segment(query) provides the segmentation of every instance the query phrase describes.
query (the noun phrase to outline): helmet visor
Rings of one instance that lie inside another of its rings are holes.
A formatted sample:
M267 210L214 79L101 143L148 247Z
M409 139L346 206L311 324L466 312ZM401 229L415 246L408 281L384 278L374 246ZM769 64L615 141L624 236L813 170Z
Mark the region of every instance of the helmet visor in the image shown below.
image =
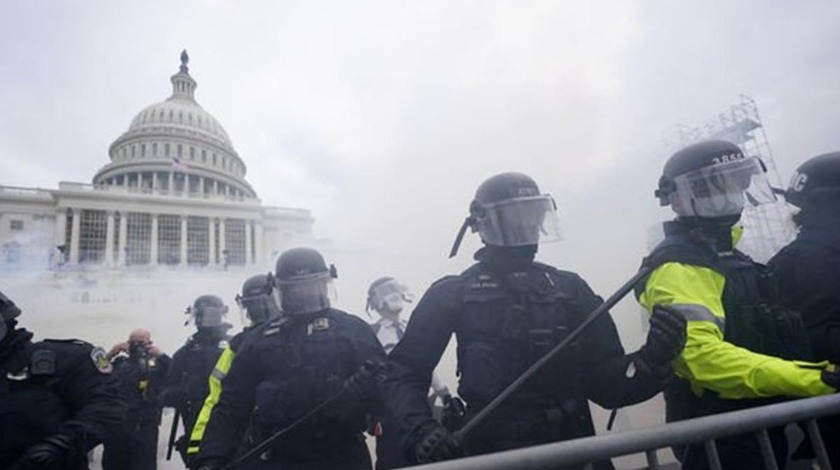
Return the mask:
M332 280L329 271L309 276L276 281L278 301L282 312L291 315L297 315L317 312L330 307L331 299L335 298Z
M508 199L495 203L482 205L483 215L478 216L476 227L485 243L497 246L516 246L533 245L543 242L557 241L561 238L559 219L554 199L548 194L543 195Z
M243 325L251 325L265 321L271 314L271 303L275 301L271 295L264 293L265 294L242 296L237 296L236 301L239 308L240 316Z
M193 314L194 316L194 321L197 327L201 328L214 327L218 327L223 325L223 320L226 313L227 309L223 307L211 307L203 306L195 309Z
M750 158L729 162L699 169L674 178L676 189L670 196L672 205L677 213L684 216L717 217L741 214L747 203L755 206L776 201L763 167L757 158Z

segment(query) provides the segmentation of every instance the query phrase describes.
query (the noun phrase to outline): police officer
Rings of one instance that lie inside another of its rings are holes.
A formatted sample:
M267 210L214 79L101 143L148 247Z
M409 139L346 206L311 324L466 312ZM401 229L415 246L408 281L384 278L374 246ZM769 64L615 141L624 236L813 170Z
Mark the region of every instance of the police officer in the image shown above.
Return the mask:
M671 374L670 361L683 348L684 324L678 317L665 314L655 316L647 342L640 351L626 356L609 314L596 319L570 349L553 360L502 405L462 443L433 419L425 395L431 376L452 334L456 333L460 396L466 401L468 417L477 413L588 316L603 302L579 275L534 261L538 243L558 239L557 213L553 197L541 193L533 179L521 173L505 173L493 176L480 185L450 254L454 256L467 227L480 234L484 246L474 256L478 262L458 276L446 276L432 285L415 308L404 337L390 355L382 392L388 409L401 425L404 452L411 461L420 463L455 458L466 452L474 455L594 435L587 399L610 409L646 400L660 391ZM596 463L598 469L613 468L609 461Z
M664 224L666 238L642 263L653 270L637 293L639 301L646 309L655 313L664 309L680 314L688 321L688 336L685 348L674 364L678 378L666 389L667 421L674 421L769 403L774 398L819 395L835 392L840 378L837 374L824 372L825 364L811 364L790 360L807 357L807 342L797 314L782 307L764 282L766 269L733 247L733 227L739 220L747 202L756 205L774 200L762 163L756 157L746 157L736 145L723 141L706 141L685 148L672 155L665 165L656 193L661 205L672 207L677 219ZM753 469L763 466L759 445L753 435L741 435L716 440L724 469ZM702 445L696 444L674 450L685 469L709 468ZM771 438L779 465L784 465L786 445L781 429L771 430Z
M231 339L228 347L224 349L208 379L208 383L210 392L206 398L203 406L192 431L187 452L188 456L196 456L199 451L199 446L213 409L217 402L221 391L221 382L227 374L236 352L240 345L247 337L250 331L270 318L278 316L279 312L272 295L273 287L273 277L270 273L257 275L248 278L243 284L241 294L237 294L235 299L241 314L247 323L245 329Z
M233 459L241 436L249 421L253 421L253 433L265 438L288 426L317 407L330 400L319 412L302 421L271 444L267 451L242 464L243 468L262 469L370 469L371 460L361 432L365 429L365 414L372 411L377 394L372 374L361 374L365 362L382 363L385 359L385 353L367 324L359 318L331 307L330 295L335 269L327 266L322 256L315 249L295 248L282 253L276 262L275 283L282 316L256 328L238 352L222 385L222 392L207 427L195 468L214 470Z
M371 327L388 355L403 337L407 325L406 321L400 317L406 302L413 301L413 296L407 287L392 277L385 276L377 279L369 285L366 308L367 311L374 310L381 317ZM394 468L406 465L410 463L403 455L397 432L396 424L383 417L379 427L372 430L377 437L376 450L377 454L376 467L380 469ZM432 394L430 399L433 403L438 396L447 409L451 410L461 403L459 399L452 397L448 389L433 371L431 383ZM457 413L460 409L449 413Z
M197 327L197 331L188 340L172 357L170 370L166 378L164 391L161 398L164 406L176 408L182 419L185 432L174 445L186 463L190 462L186 452L190 435L209 391L208 379L223 350L228 346L229 337L226 331L232 326L223 320L229 309L220 298L214 295L201 295L186 312Z
M87 453L102 441L109 432L121 423L125 415L125 403L119 394L117 382L111 374L112 368L104 350L78 340L46 340L35 343L31 341L33 334L22 328L17 328L17 318L22 311L8 298L0 292L0 468L16 470L79 470L88 468Z
M102 459L103 470L154 470L157 465L158 430L160 424L161 414L159 395L170 364L170 358L152 343L150 332L144 329L138 329L131 332L128 341L115 345L108 354L111 358L115 376L119 381L121 394L128 406L127 416L120 429L109 434L104 443Z
M805 162L797 169L786 192L786 201L800 210L793 218L799 228L796 238L769 261L781 300L785 306L800 312L808 333L816 360L828 360L835 364L840 363L840 273L837 267L840 263L840 152L834 152L815 157ZM840 418L836 416L819 420L819 424L832 465L836 468L840 466Z

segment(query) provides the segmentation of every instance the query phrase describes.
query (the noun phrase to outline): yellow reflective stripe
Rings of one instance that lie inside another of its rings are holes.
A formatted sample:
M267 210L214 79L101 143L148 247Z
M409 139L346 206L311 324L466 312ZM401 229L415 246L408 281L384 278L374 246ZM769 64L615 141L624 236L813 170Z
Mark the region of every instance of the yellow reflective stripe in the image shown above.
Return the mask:
M648 279L639 302L649 310L655 305L672 305L687 316L687 342L679 357L674 362L675 374L690 381L694 392L699 395L705 390L716 391L721 398L734 399L773 396L811 396L832 393L833 389L822 382L820 373L825 364L796 362L756 353L724 341L722 327L725 320L722 299L725 277L711 269L678 263L665 263L654 271Z
M190 436L190 445L187 449L187 454L189 455L198 453L200 449L200 444L208 422L209 422L213 409L217 403L222 390L222 380L226 375L229 370L234 357L234 352L228 347L223 350L208 380L210 391L205 400Z

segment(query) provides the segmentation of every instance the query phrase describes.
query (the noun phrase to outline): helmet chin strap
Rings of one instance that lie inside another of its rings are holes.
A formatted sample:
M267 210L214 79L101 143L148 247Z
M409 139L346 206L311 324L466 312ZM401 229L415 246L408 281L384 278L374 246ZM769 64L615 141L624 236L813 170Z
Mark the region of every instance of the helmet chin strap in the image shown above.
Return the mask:
M472 215L465 218L465 219L460 229L459 230L450 252L449 257L450 259L457 255L459 248L468 227L470 227L473 221Z

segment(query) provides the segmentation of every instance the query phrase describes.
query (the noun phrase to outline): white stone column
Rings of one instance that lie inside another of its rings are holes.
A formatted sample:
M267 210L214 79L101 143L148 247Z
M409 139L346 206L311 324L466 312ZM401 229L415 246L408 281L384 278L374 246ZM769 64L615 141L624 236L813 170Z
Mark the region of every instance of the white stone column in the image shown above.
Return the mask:
M170 171L168 175L169 183L169 187L168 191L171 195L175 192L174 183L174 171Z
M81 210L76 209L72 209L72 219L70 247L70 264L78 264L79 260L79 251L80 229Z
M199 176L198 179L198 189L197 193L201 194L202 196L205 194L204 187L204 177Z
M115 217L113 211L107 211L106 235L105 254L105 265L109 267L113 266L114 262L113 258L114 244Z
M180 266L187 266L188 246L188 239L187 235L188 225L188 216L181 216L180 221L181 221L180 244Z
M154 191L158 190L159 183L158 180L158 174L156 170L152 174L152 190Z
M252 251L252 221L245 218L244 224L245 222L245 264L248 265L252 264L253 260L251 253Z
M127 247L127 226L128 212L120 212L120 222L118 252L118 259L117 264L120 268L126 265Z
M58 246L66 244L66 230L67 218L66 209L60 207L56 214L56 218L54 238L55 245Z
M261 221L254 221L254 242L255 246L254 253L255 254L254 263L257 265L261 265L263 261L264 257L263 238L263 229Z
M218 195L218 180L214 179L213 182L213 193L214 195Z
M158 245L159 237L159 214L153 213L151 215L151 236L150 261L150 265L154 266L158 264L158 253L159 249Z
M220 218L219 221L219 264L226 264L226 255L225 257L226 243L225 222L224 218Z
M212 217L209 217L208 230L208 263L211 267L217 264L217 259L215 247L215 227L216 219Z

